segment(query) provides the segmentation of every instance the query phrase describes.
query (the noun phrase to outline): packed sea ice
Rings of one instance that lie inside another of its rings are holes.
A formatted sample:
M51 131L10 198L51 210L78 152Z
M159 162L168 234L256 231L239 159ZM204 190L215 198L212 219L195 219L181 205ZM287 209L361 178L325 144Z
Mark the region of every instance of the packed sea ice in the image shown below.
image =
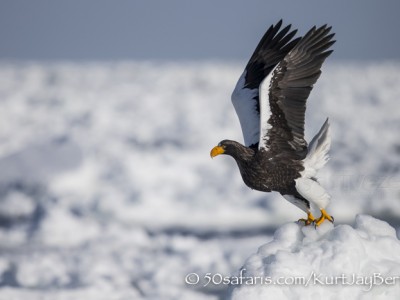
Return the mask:
M317 229L303 228L294 221L305 216L301 211L275 193L266 194L250 190L243 183L234 161L228 157L209 158L209 150L224 138L242 141L239 122L230 101L230 95L243 67L241 62L60 62L46 63L24 62L0 62L0 299L204 299L245 298L269 291L265 286L255 288L245 285L187 283L188 274L197 274L202 281L207 273L229 278L245 267L248 274L308 274L312 269L330 275L345 271L368 275L376 271L386 275L397 275L399 261L394 252L398 244L394 230L400 227L400 152L399 131L400 67L399 63L327 63L308 101L306 121L306 135L309 140L318 130L326 118L330 118L332 134L331 159L320 174L320 181L333 197L328 212L335 217L335 227L328 223ZM325 287L314 285L307 288L296 287L291 295L288 287L269 287L272 293L282 292L288 298L296 299L297 295L323 291ZM383 294L387 286L375 286L364 297ZM361 291L343 288L343 296Z

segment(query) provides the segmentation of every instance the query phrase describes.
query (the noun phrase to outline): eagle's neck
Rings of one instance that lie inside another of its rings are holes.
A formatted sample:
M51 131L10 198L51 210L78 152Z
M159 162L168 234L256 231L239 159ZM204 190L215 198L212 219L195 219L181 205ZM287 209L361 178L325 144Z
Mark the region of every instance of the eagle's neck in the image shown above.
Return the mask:
M237 142L233 142L233 147L230 148L229 155L230 155L235 159L238 164L252 160L255 154L256 150L252 148L247 147Z

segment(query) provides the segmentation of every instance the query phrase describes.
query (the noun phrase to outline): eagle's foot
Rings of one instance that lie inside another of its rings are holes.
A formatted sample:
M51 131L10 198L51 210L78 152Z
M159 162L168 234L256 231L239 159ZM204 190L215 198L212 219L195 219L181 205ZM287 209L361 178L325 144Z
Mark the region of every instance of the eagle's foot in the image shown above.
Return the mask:
M334 218L332 216L328 215L328 213L323 209L321 209L321 215L319 219L318 217L318 219L314 221L315 227L319 226L320 225L326 220L330 221L332 223L334 222Z
M310 211L309 213L308 211L307 215L307 219L302 219L304 218L299 219L298 222L304 222L305 226L307 226L315 222L316 219L315 218Z

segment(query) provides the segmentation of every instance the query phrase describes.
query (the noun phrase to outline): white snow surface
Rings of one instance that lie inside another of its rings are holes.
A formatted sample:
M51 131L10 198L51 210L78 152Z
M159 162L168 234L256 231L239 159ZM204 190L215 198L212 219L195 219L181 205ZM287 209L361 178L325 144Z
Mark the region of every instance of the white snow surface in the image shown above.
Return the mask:
M366 215L357 215L354 228L348 225L339 225L335 227L330 223L323 223L317 230L310 226L305 227L294 223L285 224L277 230L272 241L260 247L257 253L248 258L240 273L242 284L233 291L231 299L312 299L316 298L333 299L398 299L400 292L400 242L397 237L395 229L385 222Z
M337 227L301 228L292 221L305 216L303 212L275 193L266 194L250 190L244 185L233 159L222 156L210 160L209 150L223 139L243 140L241 130L230 99L231 92L244 67L240 62L205 62L90 62L70 63L0 62L0 299L222 299L232 294L237 300L248 287L233 287L222 284L206 285L185 283L185 276L191 273L234 275L242 267L246 259L260 246L275 239L279 232L286 233L288 257L307 251L320 257L303 259L327 265L329 257L335 271L350 257L359 257L360 263L375 261L377 271L387 272L390 264L396 272L398 261L393 255L386 260L383 255L392 255L390 247L397 245L391 227L369 217L358 218L354 229L340 224L354 224L356 214L366 214L387 221L398 230L400 223L400 144L399 140L400 124L400 64L396 62L378 63L327 63L310 97L307 110L306 131L308 141L318 131L326 117L330 117L332 136L331 159L320 173L320 183L333 196L327 212L334 215ZM363 233L360 219L377 225L376 233ZM286 273L309 271L298 258ZM350 270L370 274L362 265ZM373 239L386 241L381 244L366 246ZM328 252L337 245L346 252ZM298 245L298 252L290 251L290 243ZM260 266L260 270L274 270L266 264ZM264 246L273 256L271 246ZM348 252L351 247L357 255ZM355 237L347 240L346 234Z

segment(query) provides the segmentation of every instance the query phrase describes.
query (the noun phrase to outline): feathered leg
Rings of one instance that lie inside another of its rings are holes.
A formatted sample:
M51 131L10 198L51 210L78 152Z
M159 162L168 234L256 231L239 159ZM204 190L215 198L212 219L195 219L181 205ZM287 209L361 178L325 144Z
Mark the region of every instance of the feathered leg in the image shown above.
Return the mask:
M282 196L291 203L293 204L302 210L307 213L307 219L302 219L304 218L299 219L298 222L303 222L306 226L311 224L315 222L317 220L316 219L313 215L310 210L310 202L306 199L304 198L300 195L296 193L296 195L283 194Z
M315 180L308 178L299 178L295 180L296 184L296 189L299 194L319 208L321 212L321 216L315 221L315 225L318 226L326 220L333 222L334 218L327 213L325 209L330 201L330 196L320 184Z

